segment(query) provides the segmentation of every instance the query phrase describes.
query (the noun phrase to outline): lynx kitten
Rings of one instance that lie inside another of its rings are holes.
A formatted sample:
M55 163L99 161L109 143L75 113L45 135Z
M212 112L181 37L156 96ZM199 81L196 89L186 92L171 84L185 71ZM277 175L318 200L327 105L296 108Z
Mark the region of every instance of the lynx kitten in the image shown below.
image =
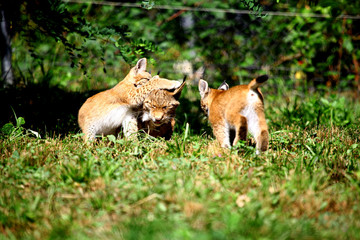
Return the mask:
M87 99L86 101L79 110L78 119L79 125L84 134L84 140L94 139L96 135L107 135L114 134L118 131L119 127L123 128L125 136L128 136L133 133L137 132L137 110L142 104L144 99L152 90L159 89L173 89L178 88L181 84L180 82L163 79L158 76L151 77L151 73L146 72L147 59L143 58L137 62L136 66L132 68L126 77L113 88L99 93Z
M201 97L201 106L207 115L212 126L215 137L220 142L222 147L229 148L237 143L239 139L245 140L247 135L247 130L254 136L256 143L257 153L261 151L266 151L268 147L269 135L264 112L264 105L263 96L259 88L269 78L266 74L253 80L247 85L239 85L229 89L227 84L223 83L219 89L211 89L206 81L202 80L199 81L199 89ZM230 140L230 130L235 130L235 137L232 143Z
M185 78L182 85L173 92L166 90L153 90L145 99L143 105L143 113L138 122L139 128L143 130L150 135L154 137L163 137L167 140L170 139L174 130L175 122L175 115L176 109L180 104L178 100L185 85Z

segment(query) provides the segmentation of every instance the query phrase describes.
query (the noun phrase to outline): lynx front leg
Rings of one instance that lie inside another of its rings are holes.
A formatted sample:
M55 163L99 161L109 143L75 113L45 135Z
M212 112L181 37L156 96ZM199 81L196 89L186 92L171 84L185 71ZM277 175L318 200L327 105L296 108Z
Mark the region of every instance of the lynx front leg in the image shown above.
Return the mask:
M83 134L84 132L83 138L86 142L95 140L96 135L95 132L94 127L91 127L83 129Z
M122 124L124 135L127 139L128 138L136 135L134 134L138 132L138 128L137 119L134 115L130 115L125 117Z
M171 119L170 123L165 124L164 126L165 132L164 136L165 140L170 140L174 131L175 121L175 119Z

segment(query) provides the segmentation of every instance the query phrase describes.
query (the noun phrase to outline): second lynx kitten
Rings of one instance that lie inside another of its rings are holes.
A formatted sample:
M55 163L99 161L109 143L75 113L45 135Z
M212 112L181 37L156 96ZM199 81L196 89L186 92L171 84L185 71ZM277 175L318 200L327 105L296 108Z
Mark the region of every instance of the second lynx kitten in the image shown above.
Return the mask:
M106 135L117 134L119 127L122 127L126 137L133 133L137 132L137 110L142 104L144 99L152 90L159 89L173 89L178 88L181 84L180 82L163 79L158 76L151 77L150 73L146 72L146 66L147 64L146 57L138 61L135 67L132 68L126 77L113 88L99 93L87 99L80 109L78 116L78 120L81 130L83 131L85 140L94 139L96 135Z
M201 107L206 113L212 126L215 137L220 143L222 147L229 148L237 143L239 139L245 140L247 135L247 130L254 136L256 143L257 153L261 151L266 151L268 147L269 135L264 112L263 96L259 88L269 78L266 74L253 80L247 85L239 85L228 89L227 84L223 83L219 89L211 89L206 81L202 80L199 81L199 89L201 97ZM235 130L235 137L232 143L230 140L230 130Z
M180 87L171 92L167 90L153 90L145 99L143 105L143 112L142 116L138 120L139 129L143 130L150 135L154 137L163 137L167 140L170 139L174 130L175 122L175 115L176 109L180 104L178 100L185 85L185 77L184 80Z

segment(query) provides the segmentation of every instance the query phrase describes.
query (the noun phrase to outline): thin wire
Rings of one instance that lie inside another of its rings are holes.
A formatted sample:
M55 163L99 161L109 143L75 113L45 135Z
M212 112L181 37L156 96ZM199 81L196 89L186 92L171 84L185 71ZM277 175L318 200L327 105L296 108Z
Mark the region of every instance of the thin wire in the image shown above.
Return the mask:
M256 13L256 12L248 10L228 9L208 8L181 6L160 5L156 5L152 7L155 9L174 10L181 10L199 12L213 12L224 13L243 14L250 15ZM320 18L332 18L332 16L328 14L305 13L287 12L262 11L260 15L282 16L287 17L299 17ZM87 0L63 0L63 2L68 3L87 4L102 5L106 5L118 7L124 7L141 8L141 5L134 3L125 3L106 1L97 1L95 2ZM335 18L356 19L360 19L360 15L340 15Z

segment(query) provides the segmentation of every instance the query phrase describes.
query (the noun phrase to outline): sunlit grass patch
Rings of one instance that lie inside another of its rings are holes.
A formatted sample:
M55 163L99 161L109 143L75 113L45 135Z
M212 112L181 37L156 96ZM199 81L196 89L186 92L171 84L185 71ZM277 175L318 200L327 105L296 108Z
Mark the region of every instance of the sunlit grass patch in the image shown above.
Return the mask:
M360 153L358 119L359 113L355 110L352 122L346 126L334 124L302 125L296 121L285 124L281 122L284 115L277 116L269 115L270 139L269 150L256 156L253 138L239 143L231 149L223 149L209 132L198 135L192 133L191 126L186 124L167 141L142 135L137 139L126 139L109 136L90 143L84 143L79 133L60 137L37 138L26 133L26 129L22 129L19 134L10 138L5 133L0 140L0 233L6 238L64 238L83 239L104 238L108 239L129 238L186 238L213 238L226 239L246 237L251 238L305 238L310 239L329 238L348 239L357 237L360 229L359 215L360 175L359 157Z

